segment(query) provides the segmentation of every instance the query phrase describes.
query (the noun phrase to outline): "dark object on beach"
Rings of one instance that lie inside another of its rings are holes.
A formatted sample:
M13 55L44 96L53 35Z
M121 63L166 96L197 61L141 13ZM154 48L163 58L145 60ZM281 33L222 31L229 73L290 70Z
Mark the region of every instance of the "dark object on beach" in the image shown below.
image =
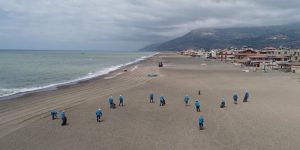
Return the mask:
M248 102L247 99L249 98L245 96L243 100L243 102Z
M199 89L198 94L199 95L201 95L201 91Z
M204 130L203 123L202 124L200 122L199 126L199 129L202 130Z
M114 103L112 103L110 107L113 109L116 109L116 104Z
M199 112L200 112L200 106L196 106L196 111Z
M160 61L158 67L163 67L163 63L161 62Z
M160 104L160 106L165 106L166 102L165 103L165 99L163 99Z
M222 101L220 107L220 108L224 108L225 106L225 101Z
M148 74L148 77L157 77L159 75L152 73Z
M127 69L124 69L124 72L127 72Z
M67 117L63 117L62 119L62 123L61 126L63 126L67 125Z

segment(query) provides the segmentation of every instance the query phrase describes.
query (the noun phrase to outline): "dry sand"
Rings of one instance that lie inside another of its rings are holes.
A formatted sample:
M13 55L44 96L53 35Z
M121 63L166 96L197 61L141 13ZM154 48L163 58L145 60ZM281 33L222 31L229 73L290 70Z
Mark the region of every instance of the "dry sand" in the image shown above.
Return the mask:
M127 72L110 79L99 78L71 86L63 87L58 90L35 93L11 100L0 101L0 144L2 150L19 149L39 149L43 150L50 149L85 149L89 150L93 149L126 150L142 149L179 150L185 149L230 150L260 149L273 150L300 150L300 87L299 76L289 73L281 73L243 72L242 69L231 64L227 64L216 61L205 61L198 58L193 58L167 53L151 58L136 66L130 66ZM65 109L69 124L61 128L59 119L52 121L48 111L53 108ZM112 94L116 102L119 94L125 95L125 106L110 111L106 98ZM99 106L104 110L104 116L101 123L96 123L95 111ZM205 120L205 130L199 130L197 124L198 115L203 115ZM242 103L241 99L245 90L249 90L251 94L249 103ZM153 105L148 102L148 94L151 90L156 93L156 101ZM195 99L201 99L201 112L196 112L193 104ZM232 92L239 92L239 102L237 106L232 103ZM158 98L162 93L166 99L166 106L160 108ZM190 106L184 106L183 97L187 94L191 97ZM226 97L226 108L220 110L219 105L221 97ZM164 61L165 68L157 68L157 61ZM146 75L152 72L157 73L159 77L151 78ZM201 95L197 96L200 88ZM118 74L118 71L111 75ZM204 63L208 65L200 65Z

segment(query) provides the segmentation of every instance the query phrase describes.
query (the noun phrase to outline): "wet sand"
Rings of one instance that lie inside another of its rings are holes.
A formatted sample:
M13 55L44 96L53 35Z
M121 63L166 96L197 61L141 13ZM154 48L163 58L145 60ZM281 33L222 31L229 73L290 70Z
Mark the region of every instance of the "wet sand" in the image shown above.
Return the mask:
M153 57L139 64L131 66L122 74L117 75L121 70L109 75L115 78L98 78L78 84L61 88L57 90L31 94L11 100L0 101L0 141L1 149L31 149L107 149L111 150L156 149L164 150L168 149L179 150L185 149L230 150L237 149L295 150L300 149L300 76L295 74L275 72L271 73L255 72L246 73L240 68L232 64L215 61L208 61L169 53L165 53ZM53 108L64 109L68 118L68 126L60 127L60 119L52 121L48 111ZM125 106L110 110L106 97L112 95L117 103L120 93L125 97ZM100 123L96 122L95 110L100 107L104 110L104 115ZM198 115L203 115L205 121L204 125L205 129L200 131L197 124ZM250 101L246 103L241 102L243 95L246 90L250 91ZM150 91L156 92L155 103L151 104L148 101L148 95ZM194 99L201 99L201 112L196 112L194 105ZM239 92L239 101L237 105L233 105L232 96L233 92ZM166 106L160 107L158 101L160 94L166 98ZM222 97L226 97L226 106L223 110L218 107ZM183 98L187 94L191 97L190 106L185 106ZM163 61L165 66L161 68L156 67L159 61ZM159 76L151 78L146 75L153 72ZM198 95L198 90L201 90L201 96Z

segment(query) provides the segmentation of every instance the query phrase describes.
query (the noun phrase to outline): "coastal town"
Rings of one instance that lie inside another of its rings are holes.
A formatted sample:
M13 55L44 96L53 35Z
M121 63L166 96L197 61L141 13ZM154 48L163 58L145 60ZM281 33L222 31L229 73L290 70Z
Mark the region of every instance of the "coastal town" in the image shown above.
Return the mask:
M255 71L259 70L268 71L276 70L286 72L290 72L300 74L300 49L278 48L271 47L267 47L258 50L246 46L240 49L235 48L219 49L213 49L209 50L201 49L198 50L194 49L188 49L180 52L179 54L194 57L198 57L208 59L214 59L226 62L230 62L236 65L240 65L242 67L247 67Z

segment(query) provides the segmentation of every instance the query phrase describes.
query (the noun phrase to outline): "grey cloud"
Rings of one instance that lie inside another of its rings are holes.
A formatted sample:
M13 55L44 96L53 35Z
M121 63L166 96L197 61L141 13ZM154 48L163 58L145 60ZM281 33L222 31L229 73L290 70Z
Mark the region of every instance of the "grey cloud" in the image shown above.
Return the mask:
M34 48L47 49L51 48L60 49L99 49L108 50L137 49L148 44L158 42L165 41L184 34L196 28L217 27L252 26L271 25L284 24L296 22L300 19L300 1L296 0L282 1L284 0L177 0L83 0L28 0L24 1L14 0L0 0L0 48Z

